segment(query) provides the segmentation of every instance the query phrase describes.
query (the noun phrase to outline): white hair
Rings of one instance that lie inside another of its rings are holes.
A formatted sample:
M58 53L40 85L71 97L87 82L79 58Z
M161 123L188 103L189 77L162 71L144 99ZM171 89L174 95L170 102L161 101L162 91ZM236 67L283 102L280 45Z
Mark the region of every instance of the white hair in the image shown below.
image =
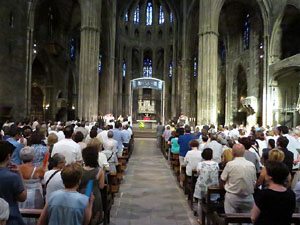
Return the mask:
M0 221L7 221L9 217L9 206L8 204L4 199L0 198Z

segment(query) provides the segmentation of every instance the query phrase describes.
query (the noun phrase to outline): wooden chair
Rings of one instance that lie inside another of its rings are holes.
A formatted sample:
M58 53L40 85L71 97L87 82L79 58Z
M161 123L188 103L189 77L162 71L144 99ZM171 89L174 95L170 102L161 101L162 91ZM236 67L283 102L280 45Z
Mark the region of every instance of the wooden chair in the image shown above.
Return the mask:
M22 217L31 218L39 218L42 212L42 209L24 209L20 208L19 210L22 216Z

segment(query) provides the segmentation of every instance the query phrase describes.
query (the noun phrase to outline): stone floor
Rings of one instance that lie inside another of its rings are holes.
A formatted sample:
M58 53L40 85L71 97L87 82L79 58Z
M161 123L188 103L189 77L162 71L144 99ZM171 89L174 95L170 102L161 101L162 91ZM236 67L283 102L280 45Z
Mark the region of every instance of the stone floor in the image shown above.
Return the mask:
M178 186L176 179L173 175L171 170L166 161L163 157L160 151L156 146L156 139L136 138L134 152L129 162L125 175L120 188L120 192L116 195L114 205L111 214L111 224L116 225L196 225L197 223L189 206L183 192Z

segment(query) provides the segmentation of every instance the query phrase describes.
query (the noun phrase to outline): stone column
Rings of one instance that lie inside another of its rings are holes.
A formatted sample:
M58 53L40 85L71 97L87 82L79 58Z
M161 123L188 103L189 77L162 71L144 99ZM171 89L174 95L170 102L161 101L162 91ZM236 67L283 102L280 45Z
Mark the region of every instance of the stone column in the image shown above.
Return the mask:
M122 114L123 109L124 105L123 98L123 94L126 94L124 93L123 92L123 65L124 61L126 64L126 61L124 57L124 47L125 46L121 45L119 51L119 61L118 68L116 72L118 73L118 88L117 109L117 115L115 116L119 116L119 114ZM128 48L125 48L125 52L127 49Z
M200 0L199 25L199 46L198 69L198 100L197 119L198 125L203 124L217 124L217 89L218 87L217 82L218 50L218 27L216 21L218 17L215 14L215 0Z
M130 46L128 50L127 49L126 64L126 69L125 88L125 95L126 93L125 99L125 103L124 101L125 107L124 112L129 115L130 113L129 105L130 87L130 82L132 79L132 49ZM125 114L124 116L126 116Z
M164 75L163 75L165 83L165 102L164 106L165 110L165 121L168 121L170 118L170 106L169 102L170 98L169 90L170 86L170 81L171 83L169 76L169 66L170 62L169 55L170 52L168 48L168 46L166 43L164 50L164 72L163 70Z
M178 78L177 70L176 53L177 52L176 43L177 43L176 38L174 38L173 43L173 53L172 57L173 65L173 70L172 87L172 92L171 109L171 119L177 118L176 117L176 81ZM176 33L175 30L174 33Z
M99 83L98 64L100 41L100 31L101 9L101 0L82 0L80 1L82 8L81 30L80 61L79 88L78 105L78 118L91 121L97 118L98 112L98 97Z

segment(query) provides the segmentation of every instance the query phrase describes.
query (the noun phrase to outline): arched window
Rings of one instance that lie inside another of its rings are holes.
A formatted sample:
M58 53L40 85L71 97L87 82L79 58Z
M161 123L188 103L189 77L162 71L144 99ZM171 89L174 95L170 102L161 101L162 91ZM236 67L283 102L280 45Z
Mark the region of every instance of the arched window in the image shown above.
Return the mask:
M244 27L243 37L244 41L244 50L245 50L249 49L250 35L250 14L248 14L247 13L245 22Z
M169 78L172 78L173 76L173 62L171 62L169 66Z
M147 4L146 15L146 25L152 25L153 19L152 15L153 13L152 14L153 10L152 3L150 0Z
M148 58L144 60L143 73L143 77L152 77L152 60Z
M139 4L134 12L134 24L139 24L140 18L140 11Z
M98 68L99 76L102 72L102 54L100 53L99 55Z
M70 53L70 58L71 60L75 60L75 49L76 43L75 38L71 38Z
M126 65L125 61L123 61L123 65L122 70L123 71L122 74L123 77L126 77Z
M129 21L129 15L128 11L126 11L125 16L125 21Z
M159 19L159 24L164 24L165 23L165 19L164 12L162 6L160 6Z
M198 62L197 61L197 57L194 57L193 64L193 74L195 78L197 75L197 66Z
M173 20L173 14L174 13L170 12L170 21L172 24Z

